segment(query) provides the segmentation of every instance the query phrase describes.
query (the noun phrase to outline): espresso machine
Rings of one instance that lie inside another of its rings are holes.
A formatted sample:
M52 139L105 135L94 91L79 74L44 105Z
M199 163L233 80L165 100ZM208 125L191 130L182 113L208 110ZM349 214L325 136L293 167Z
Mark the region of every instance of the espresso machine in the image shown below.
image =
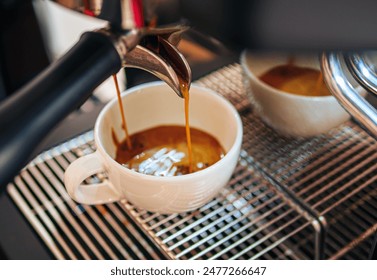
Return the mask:
M310 4L295 0L289 5L277 0L265 1L242 1L238 3L229 0L217 1L179 1L179 5L170 1L55 1L88 16L95 16L110 22L106 28L84 33L77 44L56 62L50 63L43 50L43 43L35 46L40 52L36 58L40 64L34 64L29 76L5 90L0 103L0 185L3 189L29 160L34 148L57 123L82 104L99 84L123 67L132 67L148 71L171 86L180 97L178 75L190 83L192 78L191 70L186 60L176 47L183 33L189 28L212 35L206 43L214 47L220 41L237 53L242 49L290 51L314 51L322 53L322 68L326 82L334 95L355 119L369 133L376 137L377 113L373 107L358 95L348 82L344 72L348 72L364 87L372 93L376 92L377 84L374 71L372 55L364 50L372 50L376 47L377 41L370 33L370 26L377 26L377 20L371 13L377 5L374 1L316 1ZM148 22L142 21L143 15L163 15L169 25L154 25L151 16ZM130 11L124 8L125 2L131 2L135 5L132 14L133 20L130 25ZM15 7L4 6L3 11L22 5L13 0ZM3 28L10 27L3 17ZM184 24L177 24L184 17ZM343 32L347 26L347 33ZM35 38L41 35L37 33Z

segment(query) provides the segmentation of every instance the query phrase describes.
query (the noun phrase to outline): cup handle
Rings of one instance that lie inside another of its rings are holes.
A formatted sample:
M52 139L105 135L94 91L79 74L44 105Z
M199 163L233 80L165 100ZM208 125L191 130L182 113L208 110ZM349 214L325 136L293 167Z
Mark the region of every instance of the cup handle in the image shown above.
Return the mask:
M116 192L114 187L109 180L101 183L87 184L81 184L85 179L93 175L105 170L103 162L97 150L96 152L81 157L72 162L65 171L64 178L65 188L72 199L79 203L86 204L102 204L117 201L121 199L121 195Z

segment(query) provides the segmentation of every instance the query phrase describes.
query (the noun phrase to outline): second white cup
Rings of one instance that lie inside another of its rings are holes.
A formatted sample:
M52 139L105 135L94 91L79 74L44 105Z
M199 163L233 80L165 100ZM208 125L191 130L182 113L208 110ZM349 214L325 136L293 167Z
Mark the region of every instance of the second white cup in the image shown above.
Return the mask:
M306 96L294 94L282 91L271 86L261 81L259 77L266 72L276 66L288 64L292 56L287 54L267 53L263 54L244 51L241 56L241 63L243 70L245 87L254 109L264 122L283 135L298 137L311 137L325 132L343 123L349 119L350 115L343 109L334 96ZM318 57L314 55L294 55L295 65L312 68L320 70L320 66Z

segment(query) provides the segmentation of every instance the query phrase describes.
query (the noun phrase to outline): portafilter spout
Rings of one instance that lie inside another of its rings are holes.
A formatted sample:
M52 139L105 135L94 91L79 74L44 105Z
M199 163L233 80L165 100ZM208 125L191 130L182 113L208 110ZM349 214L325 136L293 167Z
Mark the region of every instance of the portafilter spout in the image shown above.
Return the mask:
M19 171L28 161L34 149L53 127L72 111L79 107L92 94L93 90L110 76L118 72L121 67L136 67L150 72L170 85L180 97L180 80L190 85L191 81L191 72L187 62L174 46L179 41L180 35L186 28L181 26L164 28L136 28L128 30L118 30L110 27L91 32L84 33L76 45L58 60L54 62L38 76L0 104L0 186L4 187Z
M122 66L130 68L138 68L151 73L169 85L176 93L179 97L184 98L181 89L181 83L185 82L190 88L192 76L191 69L185 58L176 47L180 40L182 33L189 28L185 26L178 25L159 28L140 28L131 30L126 36L115 36L114 41L122 60ZM108 29L102 29L97 31L108 36L112 36ZM130 46L134 46L129 52ZM137 40L137 45L134 44Z

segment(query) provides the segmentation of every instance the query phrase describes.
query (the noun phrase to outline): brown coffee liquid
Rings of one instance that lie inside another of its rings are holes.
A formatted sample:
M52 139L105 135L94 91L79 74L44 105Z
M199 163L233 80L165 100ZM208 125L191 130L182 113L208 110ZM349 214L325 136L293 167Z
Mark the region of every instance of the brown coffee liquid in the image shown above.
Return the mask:
M118 103L120 110L122 121L122 127L125 133L125 139L128 146L128 148L132 149L132 146L128 131L125 116L124 109L119 86L116 74L112 74L113 78L116 89L118 101ZM113 130L113 137L115 135Z
M131 135L132 147L130 150L125 140L117 145L116 161L128 168L136 171L140 173L158 176L177 176L192 173L206 168L212 165L222 158L225 154L224 150L216 138L205 132L195 128L191 128L191 147L194 161L190 162L187 146L187 141L186 126L165 125L151 128Z
M189 173L193 173L193 154L192 149L191 134L189 122L189 94L188 83L185 82L181 80L180 83L180 89L183 95L184 99L185 120L186 142L187 140L187 150L189 162Z
M260 76L260 79L271 86L276 88L282 91L287 92L294 94L308 96L327 96L331 95L323 80L322 73L318 70L310 68L296 66L292 63L288 63L290 64L277 66L269 70L265 73Z

